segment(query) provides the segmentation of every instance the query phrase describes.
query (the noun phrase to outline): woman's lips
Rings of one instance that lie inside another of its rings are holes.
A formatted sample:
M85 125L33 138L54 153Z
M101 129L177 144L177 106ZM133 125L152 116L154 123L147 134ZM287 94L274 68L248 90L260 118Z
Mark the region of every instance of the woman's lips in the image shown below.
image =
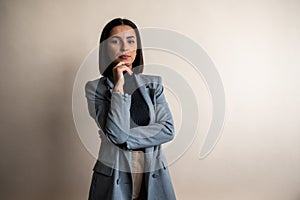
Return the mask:
M123 59L127 59L131 56L127 55L122 55L120 56L119 57L119 58Z

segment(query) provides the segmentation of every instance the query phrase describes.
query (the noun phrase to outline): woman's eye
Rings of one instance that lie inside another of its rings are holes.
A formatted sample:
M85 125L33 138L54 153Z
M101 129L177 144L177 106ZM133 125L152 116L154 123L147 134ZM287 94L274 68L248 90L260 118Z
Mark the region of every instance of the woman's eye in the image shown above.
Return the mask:
M129 40L128 43L130 44L134 44L136 42L133 40Z
M114 39L116 40L111 40L111 43L114 44L119 44L119 40Z

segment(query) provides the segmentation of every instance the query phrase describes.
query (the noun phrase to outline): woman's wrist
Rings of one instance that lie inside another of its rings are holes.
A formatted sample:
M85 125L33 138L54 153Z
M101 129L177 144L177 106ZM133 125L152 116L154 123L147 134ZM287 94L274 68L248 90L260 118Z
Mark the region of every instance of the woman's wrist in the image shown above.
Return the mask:
M113 92L115 92L119 93L124 94L124 92L123 87L117 87L117 86L113 88Z

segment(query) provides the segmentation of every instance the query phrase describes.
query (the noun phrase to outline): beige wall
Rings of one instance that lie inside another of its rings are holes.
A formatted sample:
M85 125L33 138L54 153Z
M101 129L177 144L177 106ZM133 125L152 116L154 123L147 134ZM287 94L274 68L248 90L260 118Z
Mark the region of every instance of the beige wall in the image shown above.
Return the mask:
M201 141L201 137L197 138L191 147L170 169L178 199L233 200L247 199L252 200L296 200L300 198L300 122L299 61L300 43L300 1L258 1L217 1L213 0L177 1L172 0L156 1L88 1L2 0L0 4L1 36L1 79L1 132L0 199L48 199L63 200L68 199L79 200L86 199L90 182L94 158L90 155L81 142L75 128L72 116L72 89L77 70L85 57L97 43L99 32L106 22L115 17L123 16L133 20L141 27L154 26L176 30L190 37L202 46L213 60L223 80L227 101L226 119L222 137L211 155L202 161L198 159Z

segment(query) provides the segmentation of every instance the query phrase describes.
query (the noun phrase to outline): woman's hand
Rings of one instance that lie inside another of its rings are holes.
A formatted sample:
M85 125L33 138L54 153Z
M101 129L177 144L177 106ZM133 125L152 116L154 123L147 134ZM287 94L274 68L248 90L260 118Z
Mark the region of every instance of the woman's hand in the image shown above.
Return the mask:
M124 79L124 75L123 74L127 72L130 75L132 75L133 72L132 71L128 64L125 62L120 62L111 70L113 71L114 85L114 91L117 92L121 92L122 94L124 93L123 88L123 87L125 83Z

